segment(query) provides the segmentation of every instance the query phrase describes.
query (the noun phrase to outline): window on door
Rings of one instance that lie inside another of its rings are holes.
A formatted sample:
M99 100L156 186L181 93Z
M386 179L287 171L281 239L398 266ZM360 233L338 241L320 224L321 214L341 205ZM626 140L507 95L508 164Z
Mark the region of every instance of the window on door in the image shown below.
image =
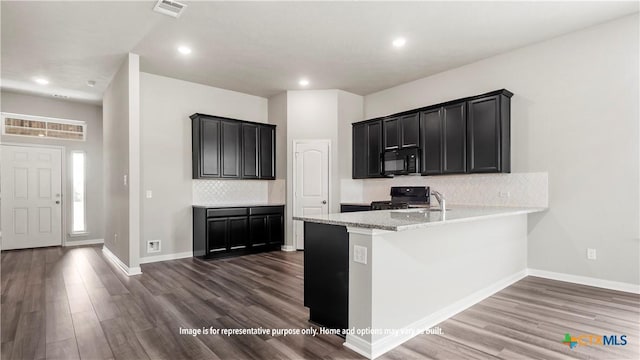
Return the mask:
M86 197L85 175L86 157L84 152L80 151L74 151L71 156L72 164L72 180L73 182L72 197L73 206L72 211L73 215L72 230L72 234L86 233L86 203L85 199Z

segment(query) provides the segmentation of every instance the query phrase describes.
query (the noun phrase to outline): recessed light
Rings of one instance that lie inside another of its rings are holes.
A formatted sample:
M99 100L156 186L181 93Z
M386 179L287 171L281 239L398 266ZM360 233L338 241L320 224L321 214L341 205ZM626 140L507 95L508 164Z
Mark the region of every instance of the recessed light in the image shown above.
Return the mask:
M298 82L300 86L308 86L310 82L309 81L308 79L303 79L305 78L301 79L300 78L299 82Z
M37 77L33 79L35 82L41 85L45 85L49 84L49 81L46 79L41 77Z
M191 53L192 52L191 48L190 48L186 46L179 46L177 50L182 54L187 55Z
M403 47L406 43L406 39L402 37L397 37L399 38L394 39L392 43L394 47L398 48Z
M88 80L90 81L87 81L87 86L92 87L94 87L96 85L96 81L92 80Z

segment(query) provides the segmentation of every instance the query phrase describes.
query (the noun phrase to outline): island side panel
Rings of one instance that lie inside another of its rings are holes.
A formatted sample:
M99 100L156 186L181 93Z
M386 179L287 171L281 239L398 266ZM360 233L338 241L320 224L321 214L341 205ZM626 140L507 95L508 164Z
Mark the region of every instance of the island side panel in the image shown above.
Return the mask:
M369 260L367 265L356 263L350 257L350 327L370 326L375 329L421 329L433 326L469 306L494 293L525 276L526 272L527 230L527 215L516 215L459 223L446 224L408 231L384 232L349 228L351 249L355 243L368 247ZM375 334L371 336L348 336L345 345L373 359L413 337L406 334ZM367 299L371 305L367 311ZM363 236L368 231L372 234Z
M349 264L349 239L346 227L341 226L304 222L304 305L310 309L310 321L324 327L336 329L346 329L348 324L348 308Z

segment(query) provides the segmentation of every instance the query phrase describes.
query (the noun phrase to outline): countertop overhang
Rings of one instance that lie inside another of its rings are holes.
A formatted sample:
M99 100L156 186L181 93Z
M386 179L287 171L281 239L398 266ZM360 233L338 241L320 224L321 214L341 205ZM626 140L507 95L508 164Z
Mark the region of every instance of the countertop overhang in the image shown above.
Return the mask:
M308 222L368 229L375 229L391 231L403 231L454 223L473 221L492 218L541 212L548 208L532 207L502 207L458 206L452 205L450 209L444 212L426 209L383 210L343 213L334 213L322 215L294 216L293 219Z

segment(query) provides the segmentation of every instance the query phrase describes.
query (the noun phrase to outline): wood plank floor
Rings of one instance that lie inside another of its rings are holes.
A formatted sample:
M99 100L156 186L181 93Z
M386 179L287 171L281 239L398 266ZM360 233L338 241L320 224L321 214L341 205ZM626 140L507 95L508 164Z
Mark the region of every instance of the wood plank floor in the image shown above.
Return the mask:
M194 259L186 259L143 265L143 275L127 278L105 259L99 247L51 248L1 252L1 359L363 359L359 355L343 347L343 340L335 336L204 335L200 336L179 335L179 328L308 328L308 310L303 307L303 262L301 253L275 252L207 262ZM640 359L640 296L632 294L528 277L439 325L443 330L443 335L420 335L381 357L381 359ZM562 343L565 334L626 334L627 346L578 346L572 350Z

